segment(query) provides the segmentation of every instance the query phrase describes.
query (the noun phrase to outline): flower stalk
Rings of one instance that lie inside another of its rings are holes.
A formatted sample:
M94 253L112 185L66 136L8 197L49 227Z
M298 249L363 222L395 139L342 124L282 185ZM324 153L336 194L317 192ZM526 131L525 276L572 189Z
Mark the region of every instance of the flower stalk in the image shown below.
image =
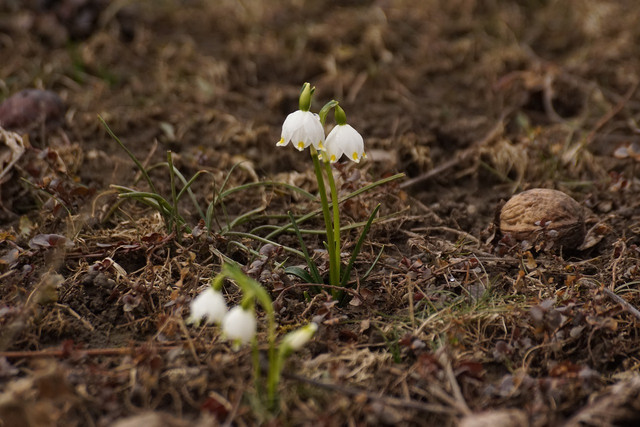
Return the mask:
M339 251L336 257L336 251L340 244L339 215L336 193L335 182L328 162L319 159L319 153L312 147L311 153L320 196L323 215L325 223L327 242L327 249L329 256L329 261L330 285L338 286L340 276ZM333 217L330 209L323 174L323 168L320 162L324 164L330 186L333 208ZM336 232L336 217L338 221L337 235Z
M223 336L233 342L233 349L245 344L252 344L252 358L256 390L259 396L264 396L266 391L266 406L272 410L276 407L278 395L278 388L285 360L292 352L300 349L313 335L317 328L316 324L310 323L286 335L279 346L276 344L277 338L275 312L271 298L266 290L256 281L245 275L237 265L225 264L221 272L211 280L211 285L191 302L191 314L187 322L198 324L206 317L208 323L219 323L222 327ZM265 381L260 364L258 342L256 336L257 323L255 311L256 304L264 310L267 320L268 359L269 363ZM242 303L227 311L222 292L222 284L226 278L233 280L241 290L243 294Z
M339 160L344 154L354 162L358 162L365 157L363 139L361 135L346 122L346 114L337 101L332 100L325 104L317 115L313 114L309 110L314 89L309 83L304 83L299 100L299 110L289 114L283 124L281 138L276 146L283 146L291 142L300 150L310 146L310 152L314 166L326 232L326 246L329 257L329 284L338 287L347 282L347 278L341 276L341 229L338 192L331 164ZM325 139L324 135L324 127L327 115L332 108L334 113L336 125ZM315 266L309 257L305 256L309 268L312 272ZM331 291L334 298L339 298L340 292L335 289ZM329 186L330 202L327 195L325 179ZM323 132L319 135L318 126Z

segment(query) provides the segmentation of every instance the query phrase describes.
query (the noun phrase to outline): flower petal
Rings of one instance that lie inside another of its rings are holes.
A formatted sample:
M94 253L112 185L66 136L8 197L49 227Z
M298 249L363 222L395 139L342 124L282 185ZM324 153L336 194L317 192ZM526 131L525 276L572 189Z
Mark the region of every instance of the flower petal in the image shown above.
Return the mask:
M210 287L208 287L205 291L201 292L191 303L190 308L191 313L186 323L192 323L199 324L203 319L207 319L207 324L217 323L221 323L227 312L227 307L224 297L221 292L217 291Z
M298 351L311 339L318 328L318 324L312 322L294 331L287 334L283 339L281 346L287 350L292 351Z
M257 322L254 314L252 310L246 310L239 306L234 306L224 318L222 324L223 332L227 339L244 344L252 340L256 333L257 327Z
M312 113L309 111L304 111L298 110L288 115L283 124L280 141L275 145L279 146L283 146L291 142L298 150L302 150L312 144L317 148L324 142L324 130L317 114Z
M325 144L327 153L329 157L329 161L333 163L339 160L342 155L345 154L353 161L358 162L365 156L363 138L354 128L347 124L343 125L338 125L334 127L327 137Z

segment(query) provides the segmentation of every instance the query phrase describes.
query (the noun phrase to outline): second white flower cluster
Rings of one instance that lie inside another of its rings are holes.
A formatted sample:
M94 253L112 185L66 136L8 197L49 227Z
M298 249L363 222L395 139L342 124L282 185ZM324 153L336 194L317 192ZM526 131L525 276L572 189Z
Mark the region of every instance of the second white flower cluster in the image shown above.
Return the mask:
M337 103L333 105L335 110L336 125L326 137L323 126L324 116L313 113L309 110L313 88L305 82L300 98L300 109L288 115L283 124L281 137L276 146L286 146L291 142L300 151L312 145L323 157L326 152L326 160L332 163L336 162L344 154L353 161L359 163L361 159L365 157L363 137L351 126L346 123L346 115L344 111Z
M186 323L200 324L205 318L207 324L217 324L221 325L224 336L235 343L244 344L249 342L254 338L257 328L257 324L255 314L253 308L245 309L241 306L235 306L229 311L224 297L222 293L209 286L206 290L199 294L191 303L190 307L191 313Z
M234 343L235 347L251 342L256 335L257 327L256 315L252 298L245 298L242 305L237 305L229 310L220 288L222 275L217 277L209 287L198 295L190 304L190 315L186 323L199 325L203 320L207 324L221 324L223 336ZM280 352L285 356L303 347L313 336L317 329L317 324L312 322L298 329L288 333L284 338L280 347ZM273 314L272 302L267 297L268 303L266 303L268 314ZM248 280L244 283L253 286L260 286L256 281Z

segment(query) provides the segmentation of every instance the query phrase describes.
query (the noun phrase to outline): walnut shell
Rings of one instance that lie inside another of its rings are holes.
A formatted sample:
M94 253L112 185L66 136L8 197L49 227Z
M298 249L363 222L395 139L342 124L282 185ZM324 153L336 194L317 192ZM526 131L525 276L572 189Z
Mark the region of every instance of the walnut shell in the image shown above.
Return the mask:
M548 189L532 189L513 196L503 207L500 214L500 223L499 228L503 235L509 235L517 241L525 241L539 249L550 249L554 247L563 247L567 249L575 249L583 243L586 232L583 207L571 197L560 191Z

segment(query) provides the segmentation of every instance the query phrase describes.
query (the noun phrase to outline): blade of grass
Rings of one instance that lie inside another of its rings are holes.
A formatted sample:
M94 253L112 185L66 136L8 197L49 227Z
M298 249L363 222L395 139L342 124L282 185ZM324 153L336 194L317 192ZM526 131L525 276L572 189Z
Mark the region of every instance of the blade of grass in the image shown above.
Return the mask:
M247 233L240 232L234 231L230 231L225 234L228 236L233 236L249 238L249 239L268 244L271 244L278 247L282 247L286 251L294 254L304 259L304 254L301 252L295 249L261 237Z
M237 246L239 248L256 257L256 258L260 258L261 254L257 251L253 249L248 247L237 241L233 240L231 240L230 242L229 240L229 245Z
M374 268L377 264L384 250L384 245L382 245L381 249L373 262L369 268L366 272L362 277L362 279L365 279L370 275Z
M41 192L45 194L58 202L67 212L70 218L72 215L71 210L66 206L65 202L58 197L52 193L38 186L37 186L26 179L22 178L20 178L22 182L39 192Z
M226 226L225 229L220 232L223 236L227 232L234 228L234 227L250 220L252 216L266 209L266 204L265 206L261 206L257 208L247 212L237 217Z
M214 218L214 209L213 202L210 202L207 208L205 219L205 223L207 230L211 231L212 229L212 222ZM216 217L216 223L218 223L218 228L220 229L221 228Z
M341 203L378 186L383 185L390 182L404 177L406 175L404 173L401 173L385 178L368 185L357 190L343 197L339 198L339 203ZM290 229L292 225L291 224L287 224L280 227L272 232L265 237L271 239L284 232ZM298 223L301 223L323 212L321 208L319 208L303 216L298 219Z
M231 175L233 172L242 162L240 162L233 165L225 177L219 191L221 193L223 192L229 180Z
M98 115L98 119L103 125L109 134L120 146L127 154L136 165L139 169L145 178L150 188L153 193L158 193L152 181L147 172L140 161L136 157L121 141L110 128L102 117L103 116Z
M160 213L166 223L168 231L172 231L172 225L175 220L177 225L185 226L186 231L191 233L191 228L187 226L186 222L179 213L175 212L172 205L160 195L155 193L143 192L134 191L125 187L114 185L110 186L120 191L128 191L119 193L119 197L123 199L133 199L154 209Z
M167 153L167 161L169 168L170 184L171 192L172 208L171 212L172 222L175 227L176 227L175 231L177 236L181 235L180 234L178 228L177 230L178 224L177 218L178 212L178 203L176 186L175 179L175 169L173 165L172 154L170 150Z
M309 255L308 250L300 232L293 214L289 211L289 217L294 229L299 242L301 248L310 271L311 275L315 282L319 284L323 282L316 265L315 264Z
M222 210L222 213L224 217L224 221L227 226L230 222L229 216L227 212L226 206L224 200L224 198L220 198L220 206ZM215 206L215 198L214 200L214 208ZM223 228L222 226L221 229Z
M195 195L191 189L191 186L200 175L209 173L207 171L201 170L197 172L187 182L183 175L176 169L174 167L174 172L178 178L182 181L183 187L180 191L177 196L178 201L180 200L186 190L189 195L191 199L201 218L204 220L205 216L201 208L196 199Z
M258 231L267 230L278 230L284 226L280 226L271 224L264 224L266 225L259 226L255 228L250 231L251 234L257 234ZM374 219L373 224L375 224L391 219L400 215L407 210L401 210L403 211L394 212L388 215ZM343 226L340 230L345 231L356 229L362 227L366 224L366 221L362 221ZM302 229L301 227L300 232L301 234L316 235L320 235L325 234L325 231L320 229ZM257 218L252 218L256 220L263 219L261 216ZM286 230L284 231L293 233L293 230ZM297 220L298 223L302 221Z
M241 185L225 191L220 194L222 198L226 197L234 193L248 189L254 187L258 187L262 186L267 187L282 187L291 190L300 194L306 198L313 201L318 199L310 193L296 186L287 183L271 181L263 181L261 182L254 182Z
M144 199L150 199L155 200L158 204L158 209L162 215L170 215L172 208L171 204L161 196L157 193L145 192L141 192L132 190L125 187L114 185L110 186L120 191L127 191L119 194L119 198L128 198L141 200Z
M356 196L372 189L381 185L383 185L398 179L405 177L405 173L399 173L392 176L385 178L379 180L373 183L367 185L339 199L339 203L341 203Z
M371 214L366 224L363 229L351 255L351 257L343 274L341 281L341 286L345 287L349 279L351 271L363 244L367 234L369 231L373 222L375 216L379 210L381 205L379 203L374 209Z

